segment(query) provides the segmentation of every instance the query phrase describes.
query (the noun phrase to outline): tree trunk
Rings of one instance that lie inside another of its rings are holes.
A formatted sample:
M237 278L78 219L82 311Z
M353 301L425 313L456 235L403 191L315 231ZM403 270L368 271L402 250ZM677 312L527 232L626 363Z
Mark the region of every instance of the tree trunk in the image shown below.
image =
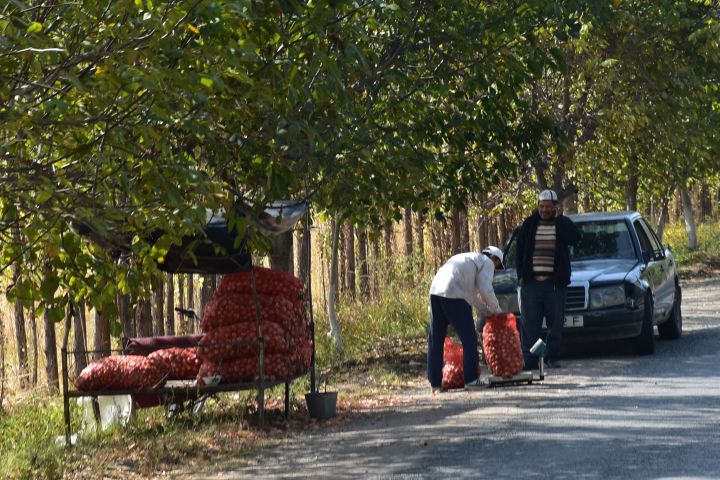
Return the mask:
M45 350L47 387L53 392L57 392L59 388L58 361L57 356L57 340L55 328L55 322L52 320L50 308L46 308L43 314L45 337Z
M341 223L334 219L332 223L331 246L331 256L330 275L328 293L328 318L330 326L330 335L334 342L337 354L342 357L344 349L339 324L336 313L335 299L337 287L338 273L338 242Z
M367 234L365 225L357 228L358 244L358 257L360 281L360 292L363 299L369 298L370 291L369 286L369 280L367 242Z
M177 300L178 302L177 307L181 309L185 309L185 274L179 274L176 276L177 284ZM178 313L178 330L180 335L184 335L189 333L188 320L186 316Z
M355 286L356 282L355 242L355 226L349 222L345 224L345 241L346 273L346 278L347 292L353 300L356 295L356 290Z
M481 249L489 244L487 239L488 237L488 222L486 218L482 215L478 216L478 221L476 229L477 231L479 248Z
M339 264L338 289L341 293L345 293L347 290L347 277L346 273L347 271L346 258L345 239L345 233L343 228L341 225L339 235L338 244Z
M379 298L380 290L380 274L379 269L381 256L380 239L378 235L373 235L371 239L373 255L372 267L372 271L371 275L373 288L372 289L373 295L375 299Z
M403 221L404 219L404 238L405 254L408 258L412 257L413 253L413 234L412 215L412 211L410 207L405 207L404 212Z
M681 189L678 185L676 193L673 198L672 208L671 209L671 213L673 220L677 221L681 218L683 214L682 205L683 204L682 200L682 194Z
M131 302L132 302L131 298L128 294L118 293L117 299L118 311L123 333L124 338L132 338L136 336L135 324L133 320L133 316Z
M426 219L424 212L418 212L417 216L416 225L416 230L415 237L417 240L417 248L418 254L423 258L425 254L424 235L424 228Z
M658 238L661 243L663 242L664 230L668 217L669 195L662 199L661 210L657 222L657 234Z
M501 247L503 241L505 229L503 213L504 212L500 211L496 214L495 218L497 230L497 236L496 240L492 245Z
M165 336L165 324L164 305L165 301L164 294L164 284L161 278L154 282L153 296L152 294L153 302L153 309L152 316L155 335L160 336Z
M391 221L386 222L384 227L385 241L385 262L389 271L390 261L391 261L394 249L393 246L395 242L393 225Z
M700 194L700 202L701 208L700 221L705 222L712 217L712 200L709 187L707 181L702 181L701 185Z
M20 380L20 387L24 389L28 386L29 366L27 340L25 324L24 310L21 300L16 299L14 303L15 325L16 341L18 357L18 372ZM16 262L13 266L13 284L17 285L20 281L20 262ZM13 227L13 242L19 246L22 241L19 227Z
M52 318L50 309L52 297L45 299L45 308L43 314L45 337L45 344L46 374L47 386L51 392L56 392L59 390L58 360L57 353L57 340L55 328L55 324ZM44 269L44 273L46 280L52 273L50 263L45 263Z
M330 254L329 277L328 281L330 286L334 288L334 293L337 294L339 287L339 254L338 250L341 232L341 225L338 224L336 218L332 218L330 225ZM333 302L336 301L337 295L333 295ZM327 302L331 302L329 298Z
M213 287L213 280L214 275L203 275L202 278L201 301L201 305L198 313L201 318L204 314L205 308L210 302L215 291Z
M583 182L582 187L583 192L582 203L583 209L585 213L592 211L593 209L591 206L591 198L589 194L588 195L589 190L589 186L588 186L587 182Z
M95 309L94 312L94 325L95 329L94 338L94 351L93 358L98 359L110 355L111 342L109 317L99 310Z
M436 221L432 221L429 226L432 251L433 259L433 263L434 271L438 271L441 262L440 258L443 256L442 252L441 243L438 230Z
M152 307L150 299L143 298L138 300L135 312L135 323L137 326L137 332L140 337L153 337Z
M632 160L628 166L628 176L626 180L625 190L626 210L637 210L637 199L639 180L639 173L637 163L637 158L633 154Z
M470 251L470 237L467 211L463 210L458 213L459 227L460 248L460 252L466 252Z
M167 289L165 299L166 303L165 308L165 331L167 335L175 335L175 300L174 277L172 273L167 273L166 278Z
M195 305L195 295L194 278L194 274L187 274L187 292L186 308L189 310L194 311Z
M454 211L450 217L451 246L451 255L455 255L461 252L461 231L459 213L460 212Z
M311 256L311 241L310 226L306 226L303 230L298 243L296 262L296 266L298 273L298 275L306 289L310 286L311 276L310 266Z
M498 230L499 232L498 221L498 217L496 216L490 219L489 226L489 232L488 245L497 245L499 242L499 238Z
M16 342L18 354L18 373L20 381L20 386L23 390L28 386L29 380L29 365L25 324L24 309L20 300L15 300L14 305ZM18 282L17 278L19 267L14 266L14 282Z
M698 248L696 225L694 220L691 200L690 195L685 182L682 182L680 186L683 208L683 213L685 221L685 227L688 237L688 249L692 251Z
M33 359L32 376L32 385L37 387L38 381L38 360L39 356L38 349L38 343L37 320L34 313L35 311L35 305L33 301L33 307L31 311L32 312L29 319L31 328L32 336Z
M74 361L74 372L76 379L82 371L87 365L87 358L86 354L87 350L87 328L85 307L85 303L81 301L77 306L76 313L73 317L73 339Z
M293 274L293 241L292 230L278 235L273 238L273 242L272 251L269 257L270 263L270 268L277 269Z

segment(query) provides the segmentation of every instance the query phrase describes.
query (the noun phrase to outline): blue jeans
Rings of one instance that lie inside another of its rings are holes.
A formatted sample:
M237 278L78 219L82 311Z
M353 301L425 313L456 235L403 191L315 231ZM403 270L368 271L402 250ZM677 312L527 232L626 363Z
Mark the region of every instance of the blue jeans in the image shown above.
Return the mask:
M441 387L444 350L444 342L446 337L448 325L452 324L459 335L463 348L463 373L465 385L478 378L477 370L479 361L477 337L470 304L463 299L452 299L430 295L430 324L429 328L427 361L428 369L428 379L432 388Z
M524 360L526 369L532 369L537 368L538 360L530 353L530 349L541 335L543 316L546 320L547 329L545 357L549 361L558 361L560 354L560 348L562 333L564 325L564 306L568 287L557 287L551 282L531 282L523 284L520 290L521 316L521 338Z

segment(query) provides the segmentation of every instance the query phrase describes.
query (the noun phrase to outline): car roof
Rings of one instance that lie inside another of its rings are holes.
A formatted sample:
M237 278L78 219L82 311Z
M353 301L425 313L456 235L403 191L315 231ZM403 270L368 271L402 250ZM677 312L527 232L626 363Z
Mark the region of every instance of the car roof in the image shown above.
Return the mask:
M633 219L641 215L635 211L616 211L614 212L591 212L579 214L570 214L566 216L576 222L611 220L616 220Z

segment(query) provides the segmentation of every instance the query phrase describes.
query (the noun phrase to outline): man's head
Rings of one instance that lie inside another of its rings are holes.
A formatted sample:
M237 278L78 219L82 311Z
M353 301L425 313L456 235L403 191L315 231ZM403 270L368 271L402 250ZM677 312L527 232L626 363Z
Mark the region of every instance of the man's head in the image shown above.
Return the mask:
M482 250L482 253L489 257L493 261L496 270L502 270L505 268L503 262L503 252L498 247L494 246L489 246Z
M539 197L538 211L540 216L543 220L548 220L552 219L556 216L559 204L557 195L554 190L547 189L540 192Z

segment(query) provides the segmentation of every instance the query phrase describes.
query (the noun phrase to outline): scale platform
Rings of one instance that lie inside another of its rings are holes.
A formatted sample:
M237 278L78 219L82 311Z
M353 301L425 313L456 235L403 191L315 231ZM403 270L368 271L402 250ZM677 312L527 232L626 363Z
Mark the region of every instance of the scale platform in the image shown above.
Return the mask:
M534 376L533 371L523 371L509 378L493 375L489 375L487 379L488 383L488 387L491 387L505 385L510 385L531 384L535 381L542 381L545 376Z

